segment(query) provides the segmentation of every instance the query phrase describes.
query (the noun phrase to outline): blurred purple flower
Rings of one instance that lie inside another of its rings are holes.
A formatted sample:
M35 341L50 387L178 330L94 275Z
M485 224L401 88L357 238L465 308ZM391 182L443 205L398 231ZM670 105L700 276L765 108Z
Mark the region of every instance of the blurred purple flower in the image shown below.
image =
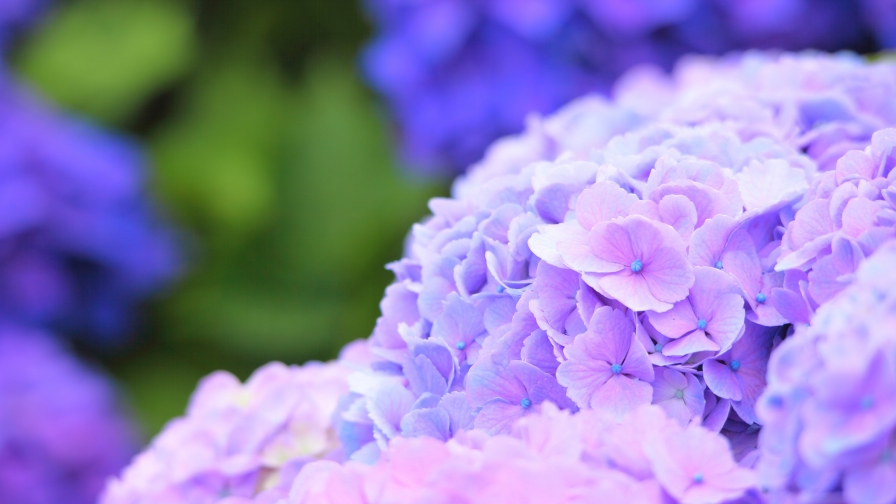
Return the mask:
M49 327L106 341L123 336L139 300L171 279L179 265L172 231L161 225L146 190L145 159L137 147L126 139L117 138L74 119L61 116L43 106L3 75L0 85L0 108L4 111L0 125L0 236L5 244L0 259L0 314L5 318Z
M107 479L119 471L137 450L138 442L135 428L125 414L115 389L106 377L80 363L47 334L6 324L0 327L0 502L22 504L54 504L62 502L77 504L91 504L95 502Z
M886 503L896 497L896 480L886 477L893 472L892 441L896 435L896 364L893 360L896 350L893 307L896 302L896 243L892 240L881 247L858 267L854 282L818 309L807 326L802 326L773 352L768 368L768 386L757 403L756 412L765 425L760 434L760 455L758 468L763 484L782 499L786 494L802 498L840 498L849 504L863 502Z
M404 157L417 169L460 172L481 156L488 145L499 137L521 130L529 113L551 113L574 98L589 93L607 93L614 81L628 69L640 65L654 65L668 70L679 57L688 53L724 53L752 48L795 50L803 49L872 51L896 46L893 0L798 0L739 2L716 0L615 1L531 0L429 0L425 1L368 0L364 3L378 31L361 60L368 81L386 98L399 129ZM825 120L825 111L836 110L841 116L848 111L821 102L805 112L805 121Z

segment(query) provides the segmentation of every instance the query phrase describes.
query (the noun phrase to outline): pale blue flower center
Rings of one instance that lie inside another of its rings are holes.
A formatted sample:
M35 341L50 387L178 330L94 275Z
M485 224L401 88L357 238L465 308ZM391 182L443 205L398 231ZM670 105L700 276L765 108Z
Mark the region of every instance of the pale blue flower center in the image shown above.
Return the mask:
M635 273L639 273L643 269L643 265L642 260L638 259L631 263L631 271Z
M693 477L693 481L695 484L699 484L703 483L704 479L702 473L698 472L699 473L695 473Z
M520 406L525 409L529 408L531 405L531 400L528 398L523 398L520 403Z
M860 405L861 409L866 410L871 409L874 405L874 399L870 396L864 396L861 400Z
M656 343L655 347L654 347L656 352L662 352L664 346L660 343Z
M768 398L768 402L769 406L773 408L778 409L784 406L784 402L782 398L779 396L775 395Z
M701 330L702 330L706 329L707 325L707 321L704 319L700 319L699 321L698 319L697 328Z
M756 301L761 304L765 302L767 299L766 295L760 292L756 296Z
M721 260L718 260L715 265L716 269L720 269L719 270L723 269L723 264Z
M740 367L740 363L739 361L735 359L730 362L729 366L733 371L737 371Z
M613 364L611 367L611 371L615 374L620 374L622 370L622 366L619 364Z
M505 291L505 287L502 285L498 285L497 290L498 293L503 293Z
M464 350L466 346L466 343L463 341L459 341L458 343L457 341L456 348L458 350Z
M674 394L674 396L678 399L682 399L683 397L683 391L681 390L676 390Z

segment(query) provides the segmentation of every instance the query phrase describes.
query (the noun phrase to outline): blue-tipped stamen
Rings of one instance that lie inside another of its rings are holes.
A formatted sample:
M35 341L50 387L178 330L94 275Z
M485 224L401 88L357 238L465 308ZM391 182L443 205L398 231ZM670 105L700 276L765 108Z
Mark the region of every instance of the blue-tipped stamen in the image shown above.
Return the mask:
M729 366L733 371L737 371L740 367L740 363L739 361L735 359L730 362Z
M720 270L723 269L723 264L721 260L720 260L715 263L715 268Z
M684 394L682 390L676 390L674 394L674 396L678 399L682 399Z
M764 303L767 299L766 295L760 292L760 293L757 294L755 300L756 298L757 303L761 303L760 304Z
M662 351L664 347L665 346L660 343L656 343L654 348L656 352L662 352Z
M702 473L697 472L699 473L695 473L693 477L693 481L695 484L699 484L703 483L704 479Z
M707 326L707 321L704 319L700 319L697 324L697 328L701 330L705 330Z
M642 260L638 259L631 263L631 271L635 273L639 273L643 269L643 265Z
M611 371L615 374L620 374L622 371L622 366L619 364L613 364L611 367Z
M531 405L532 404L530 399L528 398L523 398L520 403L520 406L525 409L529 408Z
M466 346L466 343L463 341L459 341L455 346L457 350L464 350Z

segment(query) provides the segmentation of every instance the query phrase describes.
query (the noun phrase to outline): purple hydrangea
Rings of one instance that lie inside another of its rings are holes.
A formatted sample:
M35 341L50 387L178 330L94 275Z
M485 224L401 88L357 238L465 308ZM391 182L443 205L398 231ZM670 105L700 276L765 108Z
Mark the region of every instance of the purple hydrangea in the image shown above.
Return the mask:
M575 97L594 92L607 94L617 77L633 66L648 64L667 69L684 53L720 53L751 48L795 50L812 48L829 51L848 49L864 52L896 46L896 7L892 0L798 0L735 2L721 0L613 1L589 0L424 0L366 0L366 6L378 32L364 54L363 64L368 81L386 98L399 129L404 157L421 169L450 169L458 172L480 157L487 146L498 137L520 131L529 112L551 113Z
M732 499L755 497L755 473L734 463L728 441L722 436L695 424L685 427L665 416L662 409L647 405L628 414L620 424L591 411L573 415L549 405L544 409L517 422L509 433L490 436L479 430L469 431L446 442L427 437L394 440L373 466L352 462L342 465L329 461L315 462L304 467L293 484L289 498L282 504L363 504L374 502L460 502L473 504L503 502L548 503L592 503L596 495L609 504L678 502L688 504L728 501Z
M249 465L222 463L221 440L213 442L215 456L203 458L182 447L208 443L206 434L171 427L110 492L130 488L133 503L161 488L227 504L358 502L585 502L593 495L619 496L621 502L761 502L754 466L778 478L766 488L837 489L839 464L858 459L891 432L896 412L890 389L890 351L869 355L853 340L829 349L833 374L809 394L802 385L814 377L818 359L793 354L801 335L785 339L802 320L781 299L793 292L803 302L826 257L838 254L830 240L797 265L785 262L809 241L796 239L803 217L822 198L829 209L855 207L843 226L820 231L849 236L857 264L890 235L891 129L871 130L896 124L887 93L896 90L896 65L866 64L851 56L750 54L738 59L686 62L672 80L641 73L621 84L618 102L588 97L545 119L534 119L522 135L500 141L472 171L455 182L452 197L430 200L431 217L413 227L404 258L388 266L397 275L381 303L382 314L369 340L351 347L342 362L355 370L333 415L334 452L261 471L255 449L238 452ZM811 451L795 441L804 418L785 405L798 400L812 403ZM235 415L251 426L281 410L265 403ZM185 422L203 432L215 424L231 437L231 424L212 415L191 423L192 411ZM861 483L861 502L889 472L874 466ZM662 95L652 120L637 111L639 93L645 104ZM866 287L862 294L882 303L887 295ZM871 413L855 415L855 401ZM705 80L706 93L696 92L699 78ZM148 490L141 481L163 482ZM855 338L877 334L857 329ZM780 388L780 399L766 399Z
M144 452L135 458L119 479L110 482L100 502L104 504L181 504L254 502L272 504L285 496L294 477L304 464L320 458L339 460L343 458L332 420L341 398L348 392L347 377L351 369L344 363L308 363L301 367L272 363L259 369L243 384L231 374L221 371L204 378L190 400L186 415L171 421ZM343 362L347 362L366 349L355 347L344 351Z
M120 470L137 449L136 431L119 404L117 392L105 377L81 364L53 339L44 333L6 324L0 327L0 502L22 504L94 504L106 480Z
M540 410L547 401L567 410L596 409L619 418L641 405L657 403L683 424L699 422L731 437L739 460L754 461L759 420L754 408L763 389L769 353L785 334L785 323L799 321L776 299L790 287L790 274L779 271L790 227L808 206L815 188L838 173L819 174L819 165L841 147L815 148L807 138L820 138L828 123L788 123L799 90L810 83L817 94L859 101L854 86L867 86L866 98L896 85L896 68L890 65L864 66L851 57L808 55L775 57L756 54L743 58L740 69L729 60L718 61L719 74L771 81L782 71L777 101L756 98L731 104L709 79L707 96L694 95L686 86L672 94L657 123L633 127L619 105L593 99L576 102L555 116L535 123L522 136L500 142L472 172L455 183L454 198L430 201L433 217L414 227L405 258L389 266L398 276L381 303L383 313L369 342L378 359L352 382L351 408L341 416L340 432L346 450L355 460L372 461L397 437L430 436L446 440L471 427L506 434L516 421ZM873 135L857 126L871 114L843 118L838 127L852 133L829 145L854 144ZM681 75L709 74L710 63L703 61L684 66ZM820 69L838 69L841 75L816 84ZM643 82L631 86L621 100L633 101L636 89L648 96ZM877 152L889 129L876 133L868 152ZM688 116L682 106L690 101L701 114ZM631 129L614 137L609 131Z
M761 456L758 468L763 486L782 500L788 495L806 501L836 500L848 503L890 503L896 499L896 345L896 242L891 241L882 246L861 265L853 275L853 282L820 307L806 326L801 326L772 355L768 372L768 387L759 400L757 412L764 425L760 435Z
M4 74L0 80L0 181L0 238L4 242L0 256L0 317L103 339L120 336L127 326L134 303L174 275L178 263L171 231L161 226L146 191L145 159L136 145L77 120L59 115L30 96Z

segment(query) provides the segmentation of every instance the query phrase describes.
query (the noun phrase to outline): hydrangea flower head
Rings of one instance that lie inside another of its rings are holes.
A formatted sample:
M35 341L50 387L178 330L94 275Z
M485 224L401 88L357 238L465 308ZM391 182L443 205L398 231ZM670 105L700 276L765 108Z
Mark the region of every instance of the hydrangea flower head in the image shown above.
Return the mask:
M892 329L894 323L896 242L890 241L881 247L858 268L854 282L818 309L807 326L803 326L774 353L769 364L768 388L758 401L757 412L766 425L760 435L760 475L765 486L780 494L800 495L805 498L838 497L849 503L870 502L889 502L896 498L896 480L889 477L896 469L892 456L896 429L896 368L893 361L896 342Z
M53 504L61 502L76 504L94 504L106 480L121 469L138 448L136 430L122 409L116 391L105 377L81 364L45 333L5 324L0 329L0 455L0 501L27 504Z
M574 98L590 93L608 93L616 79L632 66L651 65L668 70L679 57L688 53L720 54L752 48L806 49L871 51L896 45L892 34L896 21L890 0L855 2L836 0L787 0L780 2L727 2L716 0L689 0L622 2L582 1L436 0L419 1L367 0L366 5L378 32L364 54L363 63L367 79L387 99L400 130L404 155L417 167L461 169L478 159L493 140L520 130L530 112L551 113ZM807 105L798 121L824 121L832 114L841 117L856 111L841 107L837 97L828 96ZM782 74L775 77L777 89L765 88L759 92L768 96L782 95L781 83L796 83ZM740 104L754 119L764 111ZM657 92L643 103L662 103L663 96ZM686 109L691 116L705 112L695 105ZM737 100L728 100L726 107L738 107Z
M340 449L332 425L332 417L347 389L346 378L350 370L342 364L309 363L301 367L272 363L259 369L243 384L227 372L217 372L203 379L191 400L185 417L172 420L146 451L139 455L117 480L111 482L100 502L107 504L229 502L224 497L231 496L239 502L273 502L285 496L293 477L305 463L323 457L339 458Z

